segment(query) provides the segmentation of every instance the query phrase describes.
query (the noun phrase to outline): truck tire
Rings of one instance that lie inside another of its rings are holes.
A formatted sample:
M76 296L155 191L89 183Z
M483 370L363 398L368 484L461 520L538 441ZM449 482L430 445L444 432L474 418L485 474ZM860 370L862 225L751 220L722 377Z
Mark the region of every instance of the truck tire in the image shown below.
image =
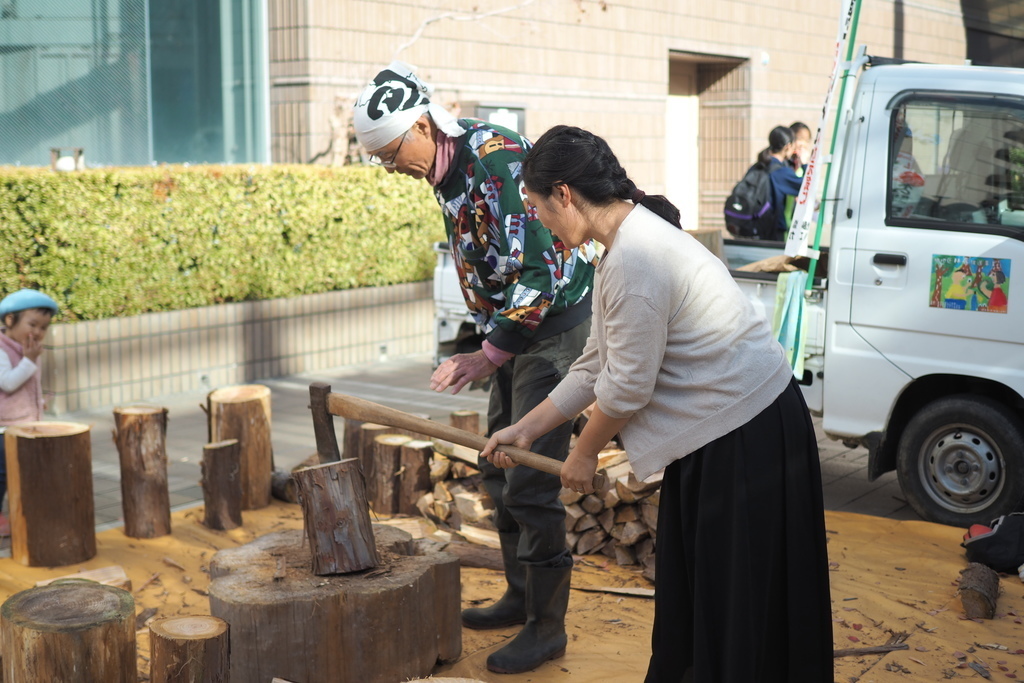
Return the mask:
M1024 428L1019 417L1003 405L989 398L970 395L953 395L927 404L909 422L900 440L897 461L897 474L902 489L915 511L928 521L965 528L974 523L987 523L999 516L1019 509L1024 500Z

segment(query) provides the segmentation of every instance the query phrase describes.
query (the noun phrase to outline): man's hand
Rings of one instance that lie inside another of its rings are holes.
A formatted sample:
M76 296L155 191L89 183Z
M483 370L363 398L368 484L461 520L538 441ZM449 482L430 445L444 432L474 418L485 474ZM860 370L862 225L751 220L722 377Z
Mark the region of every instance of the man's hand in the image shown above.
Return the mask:
M444 361L434 372L430 381L430 388L438 392L442 392L449 387L452 387L452 395L457 394L464 386L470 382L488 377L496 372L497 366L490 362L482 351L477 351L469 354L457 354Z

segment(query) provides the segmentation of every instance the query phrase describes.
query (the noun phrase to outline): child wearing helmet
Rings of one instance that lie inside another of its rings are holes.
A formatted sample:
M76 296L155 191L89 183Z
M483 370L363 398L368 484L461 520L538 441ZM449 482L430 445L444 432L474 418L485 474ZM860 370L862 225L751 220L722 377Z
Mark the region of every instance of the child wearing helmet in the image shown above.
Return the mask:
M0 300L0 433L9 425L41 420L44 403L41 386L41 371L39 363L43 342L51 320L58 310L56 302L46 294L32 289L22 289ZM0 504L6 492L7 479L4 440L0 435ZM10 536L10 525L7 517L0 513L0 536Z

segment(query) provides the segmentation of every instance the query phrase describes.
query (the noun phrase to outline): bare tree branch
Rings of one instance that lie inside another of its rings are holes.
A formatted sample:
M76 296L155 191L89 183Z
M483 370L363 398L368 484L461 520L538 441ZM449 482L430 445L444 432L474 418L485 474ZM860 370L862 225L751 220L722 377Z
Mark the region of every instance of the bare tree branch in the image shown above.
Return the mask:
M418 41L427 27L431 24L447 19L454 21L479 21L497 15L509 13L533 4L536 0L526 0L514 5L486 12L449 12L429 18L423 21L410 39L396 48L391 60L396 60L402 52Z

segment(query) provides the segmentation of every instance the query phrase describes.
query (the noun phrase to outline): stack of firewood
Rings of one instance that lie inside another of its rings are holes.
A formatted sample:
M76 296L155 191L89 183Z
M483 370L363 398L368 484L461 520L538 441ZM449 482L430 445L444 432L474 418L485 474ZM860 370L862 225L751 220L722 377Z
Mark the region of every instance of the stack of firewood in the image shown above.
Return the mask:
M600 553L615 559L619 565L641 565L645 577L654 580L654 558L661 476L657 475L647 482L641 482L635 477L624 450L606 448L599 456L598 472L606 476L606 484L602 489L586 495L563 488L560 498L566 509L567 543L574 553L581 555Z

